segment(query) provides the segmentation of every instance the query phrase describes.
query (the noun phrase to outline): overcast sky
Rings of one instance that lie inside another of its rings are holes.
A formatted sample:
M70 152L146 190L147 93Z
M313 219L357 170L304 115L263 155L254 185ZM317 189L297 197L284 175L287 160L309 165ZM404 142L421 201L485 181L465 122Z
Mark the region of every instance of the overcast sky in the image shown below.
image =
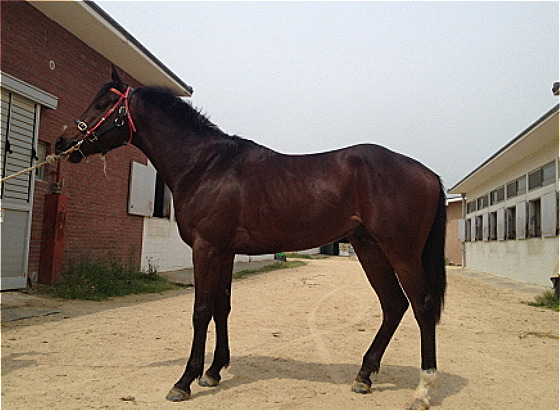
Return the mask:
M192 100L225 132L245 137L285 153L309 153L329 150L364 142L376 143L419 160L441 175L447 188L451 187L559 102L551 93L552 82L559 80L559 7L557 2L273 2L115 2L97 1L99 5L174 72L195 90Z

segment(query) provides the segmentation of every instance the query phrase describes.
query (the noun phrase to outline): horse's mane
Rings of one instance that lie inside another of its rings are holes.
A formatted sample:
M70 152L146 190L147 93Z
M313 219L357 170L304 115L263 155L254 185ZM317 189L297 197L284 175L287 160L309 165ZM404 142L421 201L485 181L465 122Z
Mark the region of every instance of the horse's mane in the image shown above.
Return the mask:
M220 141L230 147L235 148L236 153L243 148L251 148L264 147L250 140L234 135L230 135L224 132L198 109L192 106L191 103L186 101L181 98L170 89L158 86L146 86L136 90L144 105L149 109L154 109L159 110L170 116L172 121L179 125L192 130L202 136L210 136L218 137Z
M168 88L156 86L140 87L135 92L139 95L146 106L158 109L162 111L171 117L173 121L179 124L187 126L200 133L210 133L221 132L218 126L213 123L198 109L192 106L189 102L185 101Z

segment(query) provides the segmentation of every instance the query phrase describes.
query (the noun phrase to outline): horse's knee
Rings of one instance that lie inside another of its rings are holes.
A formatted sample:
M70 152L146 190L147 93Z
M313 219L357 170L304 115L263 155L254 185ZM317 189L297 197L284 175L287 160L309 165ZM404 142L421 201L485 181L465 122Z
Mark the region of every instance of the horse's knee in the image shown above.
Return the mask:
M212 318L212 312L211 308L205 305L195 305L193 312L193 324L195 328L198 326L207 326Z

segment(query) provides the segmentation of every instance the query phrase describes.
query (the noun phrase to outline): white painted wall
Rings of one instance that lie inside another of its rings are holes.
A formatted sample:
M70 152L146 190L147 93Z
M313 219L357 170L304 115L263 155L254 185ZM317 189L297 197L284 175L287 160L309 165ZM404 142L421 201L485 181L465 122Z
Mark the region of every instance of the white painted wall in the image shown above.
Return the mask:
M142 269L147 270L150 264L159 271L173 271L192 267L192 249L182 241L179 235L177 224L173 219L161 218L145 217L144 222L142 248Z
M182 241L179 235L178 228L176 222L173 218L161 218L145 217L144 222L142 249L142 269L147 270L151 266L161 272L170 271L174 271L192 267L192 249ZM236 255L235 261L242 262L269 260L274 260L274 254L265 254L256 256L240 255Z
M513 207L522 202L528 202L558 191L559 178L558 149L558 112L541 125L525 136L523 143L532 149L524 155L513 155L506 150L499 159L486 165L486 171L479 174L486 177L480 177L476 174L470 177L471 183L466 194L468 203L500 186L527 174L554 160L556 175L554 183L532 190L483 209L467 214L466 218L473 222L477 216L485 216L502 208ZM550 237L498 240L468 241L464 243L466 254L466 267L472 269L531 283L552 286L551 279L559 253L559 236ZM472 223L472 237L476 233Z
M550 278L552 276L559 250L558 236L549 238L532 238L520 240L515 240L484 242L466 242L467 268L506 277L525 282L548 286L552 285Z

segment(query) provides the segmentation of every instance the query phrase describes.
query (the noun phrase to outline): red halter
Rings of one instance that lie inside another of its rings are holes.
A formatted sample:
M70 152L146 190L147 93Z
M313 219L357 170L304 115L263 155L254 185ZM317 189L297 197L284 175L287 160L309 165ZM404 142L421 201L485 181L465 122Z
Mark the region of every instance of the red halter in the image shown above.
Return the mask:
M86 138L92 142L97 142L99 136L110 130L112 127L120 127L124 125L124 117L126 117L128 121L129 135L128 141L122 143L127 144L131 143L133 136L133 132L136 132L136 128L130 114L129 105L129 98L132 90L131 87L127 87L126 91L123 93L113 87L109 90L121 97L117 101L93 127L88 129L87 123L78 120L76 121L78 128L84 135L84 141ZM98 135L95 132L113 113L122 102L123 104L119 109L119 115L115 120L114 125L104 130Z

